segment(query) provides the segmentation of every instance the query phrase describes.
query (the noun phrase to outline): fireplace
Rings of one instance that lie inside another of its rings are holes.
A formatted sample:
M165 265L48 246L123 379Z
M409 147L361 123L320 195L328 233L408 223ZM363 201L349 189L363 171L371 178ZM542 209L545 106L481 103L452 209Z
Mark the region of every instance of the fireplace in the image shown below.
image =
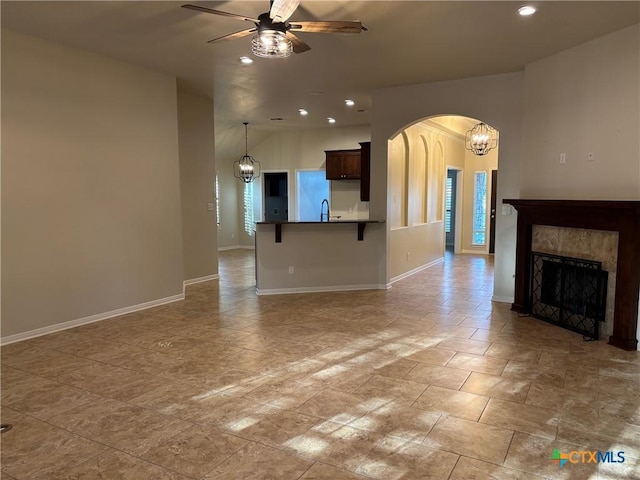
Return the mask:
M626 350L637 350L637 340L638 305L640 285L640 201L548 200L509 199L502 202L515 206L518 213L516 256L515 292L512 310L532 314L531 285L532 263L532 231L534 225L561 227L617 232L618 236L616 259L617 263L615 277L610 280L615 284L612 333L609 338L609 343Z
M600 322L604 322L605 318L606 296L608 272L602 269L602 263L593 261L537 252L532 252L531 294L530 298L531 312L534 317L576 332L595 340L599 339Z

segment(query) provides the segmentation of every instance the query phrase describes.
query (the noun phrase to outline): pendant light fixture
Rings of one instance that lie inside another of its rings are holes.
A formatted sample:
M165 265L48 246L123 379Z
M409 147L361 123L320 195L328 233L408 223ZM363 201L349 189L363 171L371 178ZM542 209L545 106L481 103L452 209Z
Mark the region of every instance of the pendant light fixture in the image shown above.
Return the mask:
M248 154L248 122L243 122L245 129L245 154L239 159L234 162L234 176L244 183L249 183L259 177L260 173L260 163Z
M465 139L465 148L473 152L475 155L482 156L486 154L491 150L497 147L498 143L498 132L493 128L483 122L477 124L470 130L466 132Z

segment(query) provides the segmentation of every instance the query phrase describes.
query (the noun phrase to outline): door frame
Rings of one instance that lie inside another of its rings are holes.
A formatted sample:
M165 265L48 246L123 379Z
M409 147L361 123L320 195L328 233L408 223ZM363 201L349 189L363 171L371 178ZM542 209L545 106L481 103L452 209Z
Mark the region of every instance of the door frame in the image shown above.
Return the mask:
M464 170L456 166L446 165L447 176L450 169L456 172L456 182L454 218L454 253L459 255L462 251L462 235L463 221L462 223L463 200ZM444 233L445 251L446 249L446 231Z
M495 243L497 211L497 181L498 171L497 169L493 169L490 176L491 180L489 218L489 241L488 254L495 254Z
M262 170L259 178L260 202L260 221L265 221L266 210L265 207L265 195L266 191L265 187L264 174L275 173L285 173L287 176L287 205L288 213L287 217L290 222L292 218L297 218L294 208L295 202L292 197L291 170L289 169L272 169L268 170Z

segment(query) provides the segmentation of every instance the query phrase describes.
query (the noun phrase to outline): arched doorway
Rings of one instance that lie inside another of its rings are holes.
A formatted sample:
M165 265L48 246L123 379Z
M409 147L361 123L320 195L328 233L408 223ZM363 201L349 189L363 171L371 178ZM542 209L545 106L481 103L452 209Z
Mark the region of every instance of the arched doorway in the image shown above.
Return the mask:
M388 252L389 279L393 282L444 260L448 234L453 253L489 254L491 249L491 233L495 218L495 195L492 213L491 191L495 191L499 149L495 148L484 155L479 156L465 148L465 133L481 120L461 116L445 115L422 119L413 123L395 134L388 142L388 219L389 223Z

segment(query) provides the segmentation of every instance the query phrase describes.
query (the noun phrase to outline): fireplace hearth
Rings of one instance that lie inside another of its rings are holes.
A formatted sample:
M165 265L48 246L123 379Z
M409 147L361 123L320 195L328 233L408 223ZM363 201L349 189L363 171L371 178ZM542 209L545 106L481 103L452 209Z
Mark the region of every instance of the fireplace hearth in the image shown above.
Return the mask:
M513 310L524 313L532 314L531 289L532 255L532 231L534 225L610 231L618 233L617 270L615 276L615 285L613 321L613 332L609 338L609 343L625 350L636 350L638 343L637 336L638 306L640 286L640 249L638 243L640 236L640 201L559 200L507 199L502 202L514 206L518 213L517 232L515 286Z

